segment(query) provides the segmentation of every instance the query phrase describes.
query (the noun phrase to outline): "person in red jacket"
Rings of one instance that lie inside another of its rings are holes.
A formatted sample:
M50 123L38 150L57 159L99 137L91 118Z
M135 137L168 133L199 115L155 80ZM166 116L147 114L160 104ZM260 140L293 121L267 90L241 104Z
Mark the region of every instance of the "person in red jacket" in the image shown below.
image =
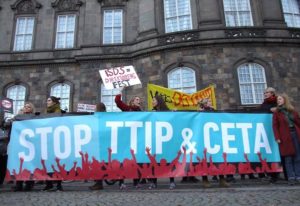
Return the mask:
M274 134L276 141L279 145L280 153L284 158L285 166L288 178L288 184L293 186L296 182L300 182L300 122L299 115L291 104L287 95L286 94L282 94L277 96L277 110L273 114L273 128Z
M137 96L134 96L129 102L129 104L127 104L121 100L121 95L122 94L119 94L115 96L115 102L118 108L122 111L142 111L141 106L141 98ZM125 189L128 187L124 184L124 180L120 180L119 182L119 186L121 190ZM133 185L135 188L139 188L140 187L139 183L140 179L134 179L133 181ZM125 88L123 87L120 91L120 93L122 93L122 90Z
M119 94L115 96L115 102L118 108L123 111L139 111L143 110L141 108L141 98L137 96L133 97L129 102L129 104L124 103L121 99L121 94ZM123 90L119 91L122 92L122 91Z

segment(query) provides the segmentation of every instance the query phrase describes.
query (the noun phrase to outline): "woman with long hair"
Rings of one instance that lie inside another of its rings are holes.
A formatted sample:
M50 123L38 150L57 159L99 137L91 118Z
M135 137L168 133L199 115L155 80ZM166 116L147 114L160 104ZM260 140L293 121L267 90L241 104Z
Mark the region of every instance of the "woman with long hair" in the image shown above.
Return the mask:
M275 139L279 146L280 152L283 157L289 185L293 185L297 182L300 182L300 121L298 112L294 108L290 102L289 97L285 94L279 94L277 97L277 108L273 115L273 128Z

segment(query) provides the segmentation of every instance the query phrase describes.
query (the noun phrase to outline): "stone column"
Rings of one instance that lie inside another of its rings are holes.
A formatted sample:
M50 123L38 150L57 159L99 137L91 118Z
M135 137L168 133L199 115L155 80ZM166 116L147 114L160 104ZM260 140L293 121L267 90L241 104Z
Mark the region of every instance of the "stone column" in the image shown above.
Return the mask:
M281 2L281 0L271 0L273 1L267 0L261 0L262 7L262 11L263 15L262 14L263 20L263 24L264 26L268 26L285 27L286 25L284 18Z
M155 4L154 0L139 0L139 22L138 27L139 37L143 37L155 35L157 34L157 31L155 23Z

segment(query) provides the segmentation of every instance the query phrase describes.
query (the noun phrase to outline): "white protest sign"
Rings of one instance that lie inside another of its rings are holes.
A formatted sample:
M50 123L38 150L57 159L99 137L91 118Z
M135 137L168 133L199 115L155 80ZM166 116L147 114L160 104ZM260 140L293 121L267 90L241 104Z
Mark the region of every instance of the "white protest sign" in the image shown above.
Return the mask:
M122 87L135 85L140 84L141 84L140 80L133 66L125 66L123 67L117 67L101 70L99 70L100 74L101 77L105 87L108 89L113 89Z
M96 105L87 104L79 103L78 102L77 108L77 112L95 112L96 108Z

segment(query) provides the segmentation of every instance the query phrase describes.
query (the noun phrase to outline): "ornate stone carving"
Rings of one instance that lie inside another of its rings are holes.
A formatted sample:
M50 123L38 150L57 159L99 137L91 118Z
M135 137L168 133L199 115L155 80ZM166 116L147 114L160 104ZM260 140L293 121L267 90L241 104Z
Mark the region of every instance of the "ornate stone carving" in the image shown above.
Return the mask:
M51 3L52 7L56 9L58 11L78 11L81 6L82 6L83 2L80 0L56 0L55 2Z
M98 0L98 2L99 2L101 6L122 6L126 4L126 2L130 1L128 0Z
M174 34L162 37L159 39L159 43L162 44L168 44L182 42L192 41L197 40L199 39L199 35L198 32L184 32L186 33L182 33Z
M38 9L39 9L43 6L35 0L18 0L15 4L11 5L12 10L13 10L18 14L31 14L36 13Z
M259 29L234 29L230 30L226 30L225 33L227 38L235 38L250 37L254 37L252 38L259 37L265 37L265 30Z
M300 36L300 31L298 30L299 31L294 30L296 31L290 31L290 34L292 38L298 38L299 40Z

